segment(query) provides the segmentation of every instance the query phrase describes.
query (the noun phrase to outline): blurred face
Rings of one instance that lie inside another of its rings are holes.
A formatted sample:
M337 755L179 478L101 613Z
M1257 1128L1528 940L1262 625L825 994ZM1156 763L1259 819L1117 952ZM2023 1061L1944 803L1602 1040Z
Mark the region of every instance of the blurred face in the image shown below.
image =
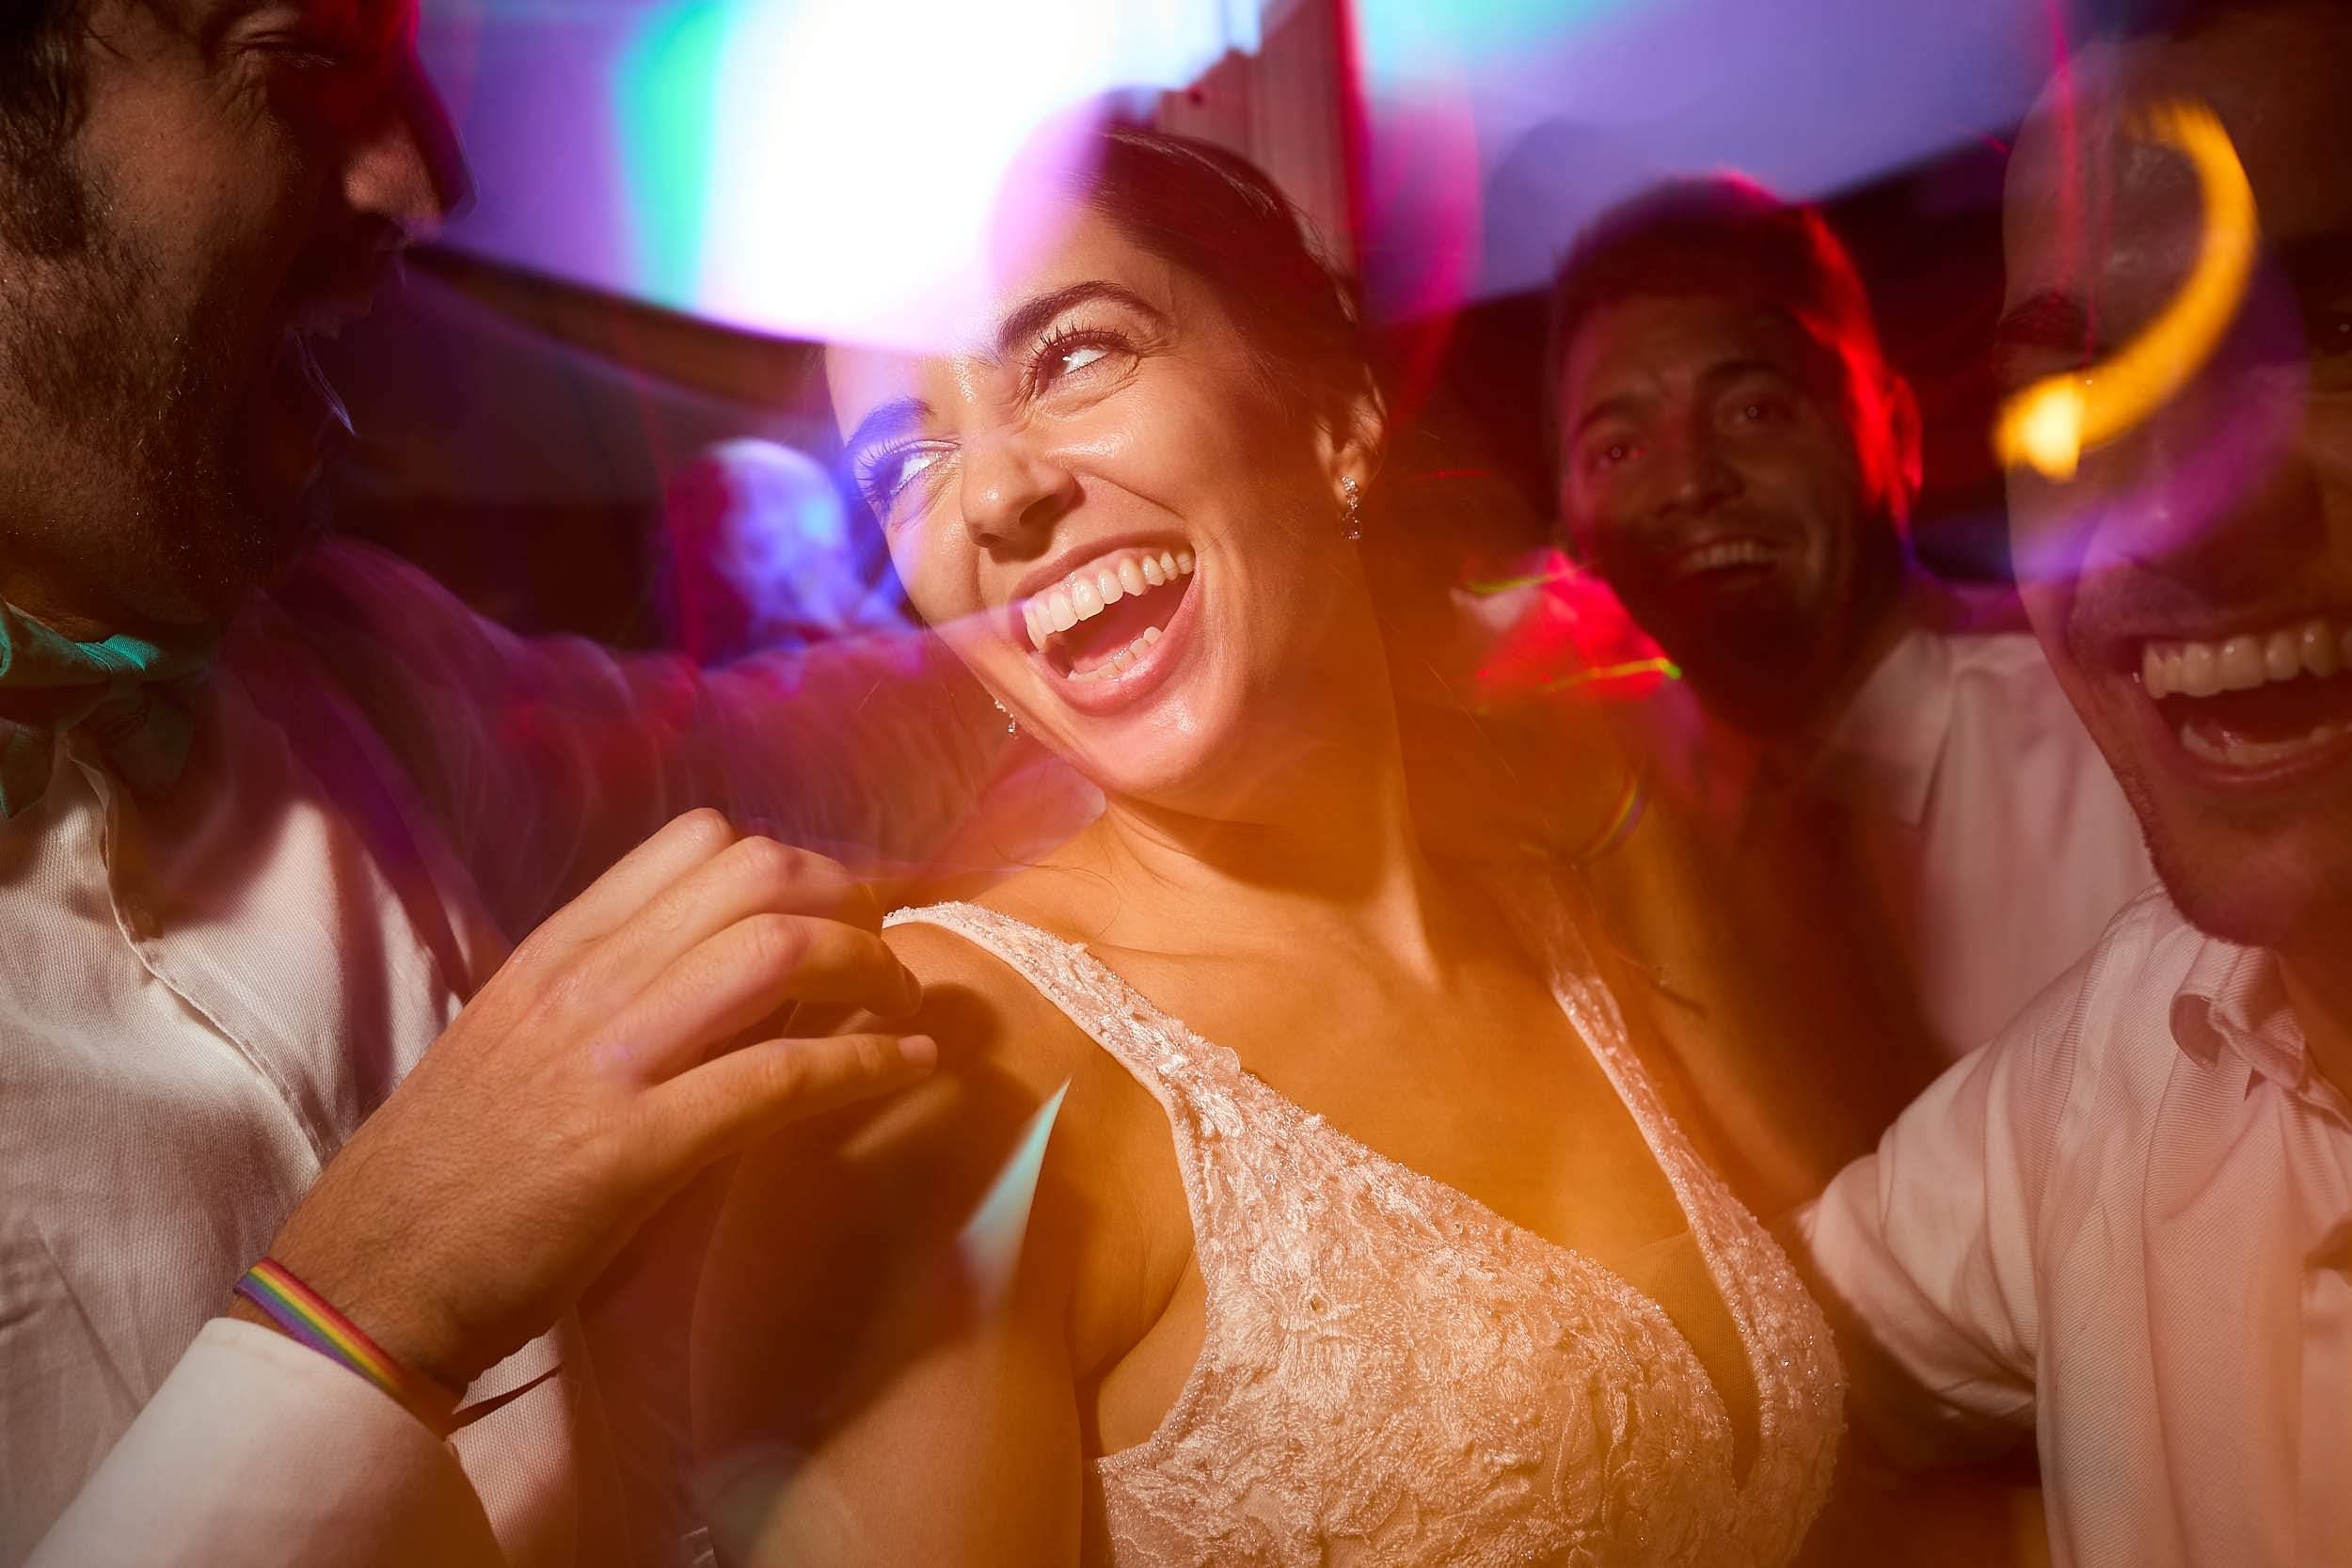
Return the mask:
M1378 642L1351 546L1343 539L1341 473L1365 478L1352 452L1267 388L1232 318L1202 281L1131 242L1103 218L1077 208L1055 214L1066 237L997 288L992 307L954 351L925 358L842 349L828 356L831 388L853 472L879 517L914 605L1021 721L1114 796L1216 814L1283 776L1314 749L1346 740L1385 700Z
M2352 927L2352 183L2343 177L2343 150L2352 144L2352 21L2316 7L2249 20L2185 44L2145 47L2087 60L2068 145L2058 104L2046 105L2019 145L2007 203L2008 308L2003 329L2004 378L2014 386L2108 357L2160 312L2188 274L2201 237L2198 183L2178 155L2131 139L2132 107L2152 98L2201 100L2220 115L2254 187L2265 256L2227 341L2189 388L2137 430L2086 456L2077 478L2060 485L2022 471L2010 480L2014 546L2030 615L2062 682L2136 804L2167 886L2191 920L2216 934L2277 948L2338 947Z
M1563 371L1561 508L1573 538L1642 624L1677 661L1708 705L1750 729L1776 730L1811 715L1866 621L1883 609L1896 546L1888 520L1867 499L1840 359L1784 314L1740 299L1634 296L1594 311L1569 344Z
M0 230L0 590L39 611L168 625L213 622L289 554L299 534L299 505L341 424L340 408L303 345L362 312L402 243L462 196L464 172L412 52L413 0L95 0L84 52L88 116L64 153L85 221L42 244Z

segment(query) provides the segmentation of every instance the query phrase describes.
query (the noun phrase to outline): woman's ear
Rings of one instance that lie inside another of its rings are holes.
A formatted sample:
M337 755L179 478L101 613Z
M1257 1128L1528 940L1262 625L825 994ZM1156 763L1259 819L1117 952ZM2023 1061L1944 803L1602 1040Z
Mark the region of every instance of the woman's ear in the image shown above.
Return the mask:
M1367 374L1354 393L1338 404L1319 424L1319 454L1335 499L1343 497L1342 478L1353 480L1359 492L1370 489L1379 471L1386 447L1387 413L1385 399L1376 384Z

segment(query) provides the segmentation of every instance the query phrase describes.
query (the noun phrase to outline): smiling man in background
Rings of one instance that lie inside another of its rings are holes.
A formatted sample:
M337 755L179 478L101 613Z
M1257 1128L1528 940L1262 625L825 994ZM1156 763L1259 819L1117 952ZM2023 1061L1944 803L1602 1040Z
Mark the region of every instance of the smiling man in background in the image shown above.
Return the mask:
M1813 879L1848 909L1847 932L1802 935L1850 948L1847 985L1867 986L1872 964L1887 965L1931 1039L1910 1068L1909 1090L1983 1040L2094 940L2109 917L2151 879L2137 823L2029 635L1956 632L1957 605L1913 565L1905 531L1921 478L1916 400L1885 359L1860 276L1820 216L1734 178L1671 182L1612 210L1581 235L1554 282L1551 363L1559 511L1569 542L1681 668L1687 688L1650 706L1638 740L1702 828L1720 830L1725 876L1706 896L1734 898L1740 867L1756 900L1743 918L1758 942L1778 926L1788 879ZM1835 1050L1901 1050L1894 1028L1881 1041L1820 1042Z

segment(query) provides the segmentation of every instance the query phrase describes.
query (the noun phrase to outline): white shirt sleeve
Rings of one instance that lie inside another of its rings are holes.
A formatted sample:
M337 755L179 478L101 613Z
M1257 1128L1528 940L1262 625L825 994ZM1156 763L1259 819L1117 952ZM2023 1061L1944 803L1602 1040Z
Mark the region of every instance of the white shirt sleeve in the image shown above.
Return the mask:
M504 1563L485 1513L452 1450L381 1391L318 1354L258 1325L219 1318L210 1322L35 1552L27 1568L296 1568L331 1564L335 1568L498 1568Z
M1917 1461L2007 1445L2032 1430L2039 1323L2035 1227L2045 1171L2074 1072L2074 1007L2081 988L2079 969L2057 981L1994 1040L1950 1068L1902 1114L1873 1152L1847 1166L1797 1219L1816 1278L1847 1344L1857 1416L1899 1456Z

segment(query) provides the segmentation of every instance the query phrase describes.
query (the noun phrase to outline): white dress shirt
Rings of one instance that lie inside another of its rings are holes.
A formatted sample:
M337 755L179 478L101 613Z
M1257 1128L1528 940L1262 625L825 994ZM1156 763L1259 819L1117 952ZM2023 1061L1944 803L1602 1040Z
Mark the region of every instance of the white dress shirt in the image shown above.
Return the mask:
M765 816L785 837L915 863L967 819L993 742L956 716L927 639L829 649L703 676L674 658L620 658L579 640L523 641L478 620L423 576L380 553L324 546L290 584L242 611L196 702L196 746L179 784L152 800L134 797L78 735L66 738L45 795L0 834L0 1565L20 1564L158 1390L329 1159L531 927L665 819L695 803ZM424 1517L451 1481L418 1459L414 1422L349 1420L351 1409L398 1414L357 1377L247 1324L207 1329L166 1407L152 1412L54 1560L262 1562L353 1501L355 1481L381 1482L380 1504ZM504 1551L516 1561L567 1561L582 1544L573 1462L594 1398L554 1338L498 1368L472 1393L524 1392L455 1440ZM173 1499L213 1497L214 1541L131 1526ZM236 1389L274 1421L259 1433L221 1413Z
M1920 579L1906 594L1903 628L1832 723L1802 772L1807 787L1847 808L1859 860L1922 1020L1947 1064L1982 1043L2095 941L2110 917L2155 879L2136 816L2028 632L1939 630L1987 619L1961 590ZM1531 559L1503 591L1454 594L1460 647L1454 661L1474 667L1481 698L1504 697L1596 664L1632 670L1659 654L1601 580L1548 550ZM1708 717L1689 685L1668 681L1636 701L1629 732L1653 768L1677 781L1701 811L1737 819L1755 786L1756 744ZM1596 686L1605 702L1642 686Z
M1821 791L1853 808L1861 855L1877 888L1922 1018L1951 1061L1984 1042L2096 940L2112 915L2154 880L2139 824L2109 769L2027 632L1951 634L1908 626L1841 713L1815 763L1812 780Z
M2036 1436L2056 1557L2062 1568L2335 1568L2352 1561L2352 1106L2311 1065L2271 956L2201 936L2156 889L2124 910L2093 950L1987 1047L1950 1069L1889 1131L1877 1152L1844 1170L1801 1221L1821 1277L1866 1343L1897 1370L1880 1424L1928 1447Z

